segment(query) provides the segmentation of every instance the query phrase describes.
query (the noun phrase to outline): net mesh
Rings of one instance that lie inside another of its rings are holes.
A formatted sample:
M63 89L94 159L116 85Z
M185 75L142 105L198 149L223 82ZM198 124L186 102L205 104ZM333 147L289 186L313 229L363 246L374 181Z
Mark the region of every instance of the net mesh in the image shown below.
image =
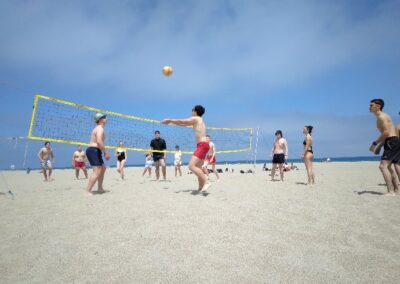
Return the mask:
M150 142L154 137L154 131L159 130L162 138L166 141L168 151L173 152L175 145L179 145L182 152L187 154L192 153L195 146L194 136L192 128L173 125L165 125L160 123L160 121L121 114L109 111L97 109L40 95L36 95L29 133L29 139L44 140L63 143L87 145L92 130L95 125L93 118L95 113L100 112L107 114L106 141L107 148L115 148L119 141L123 141L124 145L128 150L141 151L149 151L150 146ZM252 133L252 128L225 128L207 127L207 134L210 135L217 148L217 153L221 153L242 152L251 150Z

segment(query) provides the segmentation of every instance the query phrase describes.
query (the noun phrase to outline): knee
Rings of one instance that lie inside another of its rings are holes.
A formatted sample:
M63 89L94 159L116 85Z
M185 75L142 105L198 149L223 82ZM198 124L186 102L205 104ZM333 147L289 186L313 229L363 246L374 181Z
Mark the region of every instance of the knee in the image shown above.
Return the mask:
M385 170L389 169L390 171L390 166L389 168L388 164L381 163L379 166L380 171L381 170Z

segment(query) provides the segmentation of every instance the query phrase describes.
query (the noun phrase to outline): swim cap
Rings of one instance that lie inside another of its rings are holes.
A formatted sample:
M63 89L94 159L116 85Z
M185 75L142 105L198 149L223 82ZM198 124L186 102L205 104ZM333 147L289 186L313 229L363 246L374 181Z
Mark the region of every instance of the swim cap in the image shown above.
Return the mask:
M97 123L100 119L105 118L106 118L106 114L100 113L96 113L94 117L95 122Z

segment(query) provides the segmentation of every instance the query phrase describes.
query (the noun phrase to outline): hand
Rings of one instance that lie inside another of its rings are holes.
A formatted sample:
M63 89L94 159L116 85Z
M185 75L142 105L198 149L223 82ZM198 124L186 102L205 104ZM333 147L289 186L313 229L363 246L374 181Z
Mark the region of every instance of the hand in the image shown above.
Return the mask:
M110 159L110 156L108 152L106 152L105 155L105 159L108 160Z
M285 155L285 160L289 159L288 158L288 155Z
M369 151L374 152L375 152L375 150L376 146L374 144L370 144L372 145L370 146Z
M163 124L170 124L171 123L171 119L165 119L160 122Z

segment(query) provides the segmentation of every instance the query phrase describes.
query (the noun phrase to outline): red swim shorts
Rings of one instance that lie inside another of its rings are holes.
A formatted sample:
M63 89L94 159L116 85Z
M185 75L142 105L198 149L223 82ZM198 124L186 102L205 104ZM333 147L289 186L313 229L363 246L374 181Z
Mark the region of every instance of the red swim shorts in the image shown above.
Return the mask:
M204 160L210 148L209 143L210 142L199 142L198 144L197 142L197 147L193 155L202 160Z
M74 164L75 168L84 168L85 166L85 162L81 162L75 161Z
M216 159L214 154L214 158L212 160L212 155L207 155L206 160L207 161L212 164L216 164Z

